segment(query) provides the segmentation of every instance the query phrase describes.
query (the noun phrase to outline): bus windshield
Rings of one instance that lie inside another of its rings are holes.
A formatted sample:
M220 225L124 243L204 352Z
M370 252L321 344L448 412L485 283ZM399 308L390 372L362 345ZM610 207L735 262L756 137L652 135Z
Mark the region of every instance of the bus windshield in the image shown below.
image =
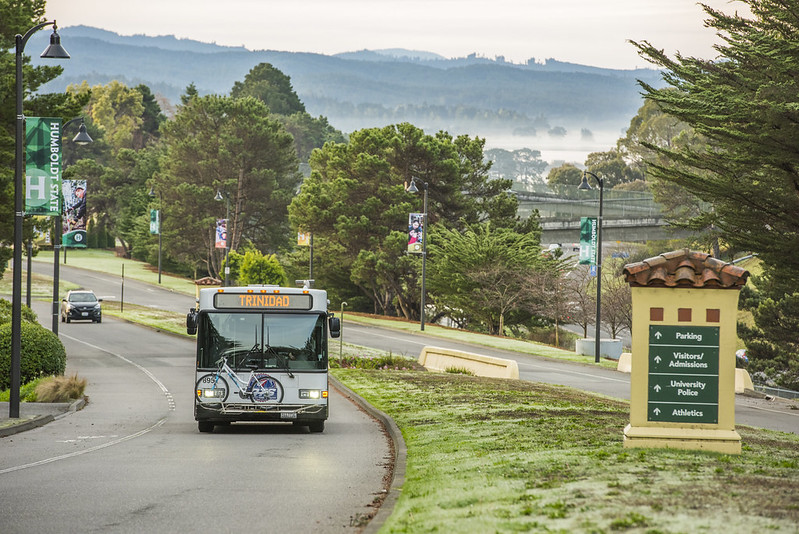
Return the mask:
M201 315L198 331L198 368L215 368L220 358L226 357L229 367L238 370L252 369L328 370L324 314L304 314L234 313L214 312Z

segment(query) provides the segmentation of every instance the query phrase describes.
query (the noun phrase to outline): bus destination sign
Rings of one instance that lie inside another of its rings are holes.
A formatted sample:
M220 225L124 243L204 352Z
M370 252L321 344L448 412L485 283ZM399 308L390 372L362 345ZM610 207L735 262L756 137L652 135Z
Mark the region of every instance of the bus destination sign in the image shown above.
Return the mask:
M214 295L214 307L218 309L257 309L262 310L269 309L292 310L310 310L312 307L312 296L308 294L266 293L229 293L221 292Z
M695 423L718 423L719 367L719 327L650 325L649 340L648 405L648 421Z

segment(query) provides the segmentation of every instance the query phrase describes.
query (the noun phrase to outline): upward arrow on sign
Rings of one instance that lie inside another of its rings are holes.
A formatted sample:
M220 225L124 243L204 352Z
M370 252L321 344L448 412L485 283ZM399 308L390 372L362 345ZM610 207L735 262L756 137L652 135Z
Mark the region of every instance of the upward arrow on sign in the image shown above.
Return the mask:
M661 331L660 333L659 331L655 333L655 338L659 340L662 336Z

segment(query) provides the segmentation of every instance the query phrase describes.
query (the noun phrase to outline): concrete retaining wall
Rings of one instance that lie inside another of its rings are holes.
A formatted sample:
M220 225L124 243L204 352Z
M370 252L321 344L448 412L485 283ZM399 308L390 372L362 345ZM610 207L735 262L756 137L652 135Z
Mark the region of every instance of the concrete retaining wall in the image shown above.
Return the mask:
M519 375L518 365L516 361L437 347L428 346L423 348L419 358L419 363L429 370L444 372L450 369L466 369L478 376L518 379Z
M600 339L600 357L610 358L618 361L622 353L622 344L621 340L613 339ZM595 354L595 343L594 338L581 338L576 340L576 353L581 355L594 356Z

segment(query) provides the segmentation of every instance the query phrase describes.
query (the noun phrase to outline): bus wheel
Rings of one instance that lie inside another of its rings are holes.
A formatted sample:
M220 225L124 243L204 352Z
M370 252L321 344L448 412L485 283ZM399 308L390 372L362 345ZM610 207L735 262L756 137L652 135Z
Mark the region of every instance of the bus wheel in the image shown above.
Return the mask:
M324 419L319 421L313 421L308 424L309 430L310 432L315 433L320 433L324 431L325 423Z
M204 433L213 432L215 426L213 422L205 421L199 421L198 423L198 427L199 431Z

